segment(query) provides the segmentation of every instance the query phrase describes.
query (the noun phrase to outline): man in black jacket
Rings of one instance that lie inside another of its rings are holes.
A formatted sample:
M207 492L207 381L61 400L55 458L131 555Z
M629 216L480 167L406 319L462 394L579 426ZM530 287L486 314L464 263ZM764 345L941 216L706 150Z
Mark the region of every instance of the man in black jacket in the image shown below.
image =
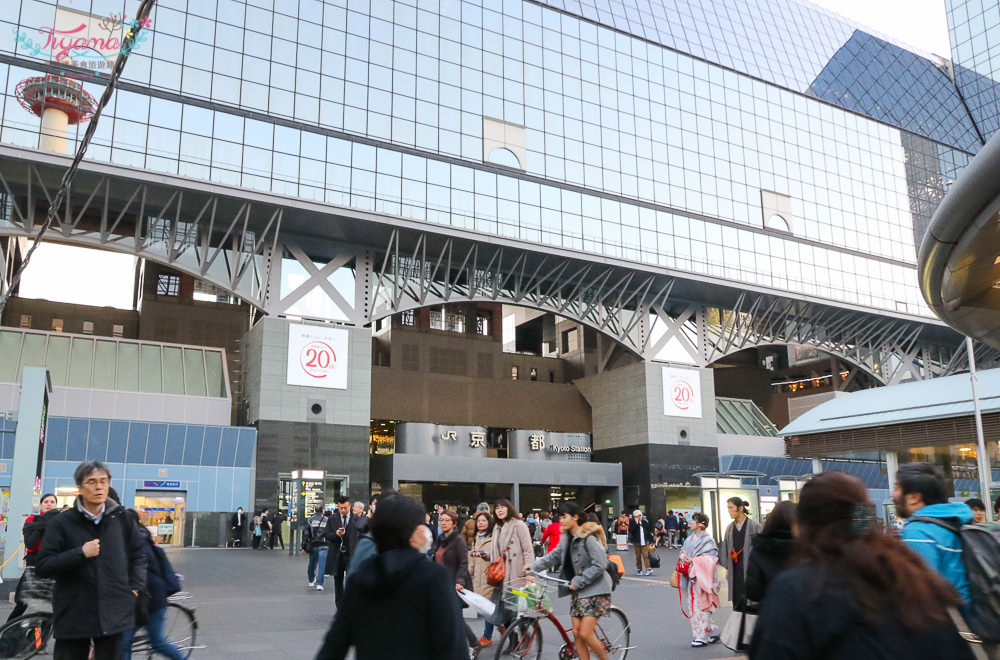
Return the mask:
M242 507L238 507L236 513L234 513L231 519L231 525L233 537L233 547L241 547L247 524L247 518Z
M641 511L637 509L633 512L633 516L629 523L628 542L634 545L636 566L636 575L643 575L643 564L645 564L645 575L652 575L651 566L649 562L649 551L653 542L652 530L649 521L645 519Z
M350 561L350 555L361 536L361 532L356 523L356 518L351 510L351 502L347 496L339 496L337 500L337 508L331 514L329 524L335 535L330 544L330 557L328 557L328 564L332 562L332 574L334 578L335 592L335 602L339 606L344 586L344 576Z
M315 507L315 513L307 519L304 529L304 545L308 543L310 556L307 568L307 576L309 580L309 586L315 586L316 590L320 591L324 590L325 569L327 564L331 541L336 538L330 526L330 519L324 514L324 505L320 504Z
M56 516L48 525L38 555L36 569L39 576L54 578L53 608L54 660L87 660L92 642L94 647L94 660L118 660L122 632L135 627L135 609L139 591L145 589L147 564L142 536L122 507L108 497L111 476L108 468L101 461L85 461L77 467L74 477L80 492L74 507Z

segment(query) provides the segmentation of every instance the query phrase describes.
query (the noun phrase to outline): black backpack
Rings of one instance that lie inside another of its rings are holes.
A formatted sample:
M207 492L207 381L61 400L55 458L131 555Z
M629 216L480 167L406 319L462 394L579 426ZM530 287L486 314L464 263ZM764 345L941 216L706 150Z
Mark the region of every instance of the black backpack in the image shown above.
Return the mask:
M607 565L606 570L610 576L612 581L612 591L616 590L621 581L621 576L618 570L618 565L609 559Z
M1000 642L1000 523L984 523L960 525L956 518L939 518L916 516L911 521L938 525L959 536L962 546L962 557L968 580L971 606L966 617L970 630L986 642Z

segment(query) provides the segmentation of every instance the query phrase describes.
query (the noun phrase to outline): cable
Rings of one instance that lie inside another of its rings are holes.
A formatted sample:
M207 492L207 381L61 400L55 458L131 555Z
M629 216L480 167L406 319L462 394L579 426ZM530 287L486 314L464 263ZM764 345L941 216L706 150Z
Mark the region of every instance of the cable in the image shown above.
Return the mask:
M78 168L93 137L103 110L110 101L137 38L144 27L155 0L142 0L136 15L125 34L120 51L96 110L89 123L71 164L64 174L59 189L49 207L46 217L33 241L32 245L24 256L17 270L12 277L7 289L0 297L0 316L12 292L16 289L21 277L29 262L32 255L53 222L72 182L76 175Z

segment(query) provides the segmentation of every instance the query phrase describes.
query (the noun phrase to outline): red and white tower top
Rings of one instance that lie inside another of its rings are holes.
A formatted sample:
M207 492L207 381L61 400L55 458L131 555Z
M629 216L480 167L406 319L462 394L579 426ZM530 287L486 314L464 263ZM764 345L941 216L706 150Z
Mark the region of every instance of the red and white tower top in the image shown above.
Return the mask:
M87 122L96 110L97 102L83 87L81 82L63 76L48 74L44 76L28 78L18 83L15 93L18 100L24 108L42 119L39 149L66 153L66 134L68 125Z

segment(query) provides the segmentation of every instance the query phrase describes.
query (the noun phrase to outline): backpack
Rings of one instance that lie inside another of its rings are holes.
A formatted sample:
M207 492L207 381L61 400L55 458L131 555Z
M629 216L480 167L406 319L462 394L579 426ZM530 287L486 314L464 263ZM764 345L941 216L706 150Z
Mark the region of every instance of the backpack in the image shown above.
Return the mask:
M607 568L606 569L612 580L612 591L616 590L620 583L622 574L624 573L624 566L619 555L609 555Z
M955 518L943 519L916 515L911 521L938 525L958 535L962 545L962 557L968 580L971 606L966 616L970 630L983 640L989 642L1000 642L1000 523L984 523L959 525Z

